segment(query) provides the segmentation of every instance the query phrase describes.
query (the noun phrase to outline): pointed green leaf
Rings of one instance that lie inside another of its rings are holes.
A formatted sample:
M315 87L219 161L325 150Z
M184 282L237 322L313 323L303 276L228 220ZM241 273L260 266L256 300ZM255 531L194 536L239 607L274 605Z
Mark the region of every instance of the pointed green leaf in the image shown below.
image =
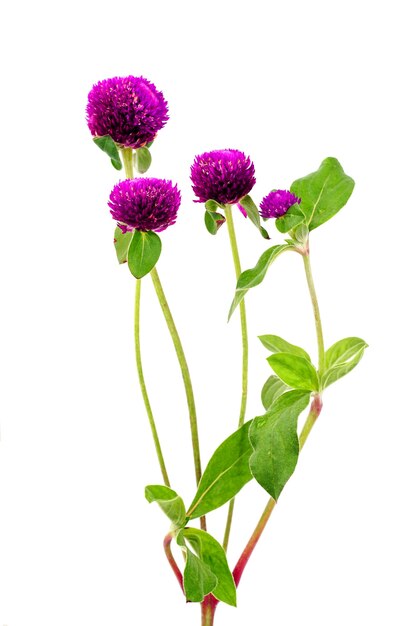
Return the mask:
M272 355L267 359L272 368L281 380L289 386L295 389L302 389L312 391L319 391L319 384L317 372L313 365L305 358L288 353L278 353Z
M223 210L225 208L224 205L212 199L210 199L205 202L205 207L207 211L217 213L218 209L222 209Z
M150 151L147 147L141 147L136 150L136 168L139 173L143 174L147 172L150 167L152 161L152 157Z
M338 341L327 350L325 354L325 358L326 368L345 363L353 357L361 350L368 346L365 341L357 337L349 337Z
M123 166L120 157L116 143L113 140L109 135L104 135L106 136L96 137L93 139L94 143L110 157L112 165L118 170L121 170Z
M260 217L258 208L252 199L248 194L240 200L239 204L243 207L252 223L254 224L261 234L264 239L271 239L266 229L261 226Z
M305 216L300 207L298 203L293 204L285 214L275 220L275 224L278 231L282 233L286 233L293 229L299 225L305 220Z
M267 380L263 386L261 394L261 398L263 405L266 410L270 409L273 404L282 394L289 390L289 387L284 383L275 375L271 375Z
M219 229L226 220L226 219L222 214L210 211L205 211L205 224L207 229L210 234L216 235Z
M224 549L215 538L205 531L193 528L187 528L182 531L183 536L195 553L208 568L217 579L217 583L211 592L217 599L230 605L236 606L236 588L232 574L229 567Z
M148 485L145 489L145 497L149 503L156 502L175 526L180 527L185 523L185 506L183 500L175 491L168 487L160 485Z
M161 251L162 244L158 235L150 230L146 232L135 230L128 250L128 265L131 272L136 278L141 278L151 271L158 261Z
M359 338L355 337L350 337L337 342L327 350L325 356L326 370L322 376L322 384L323 388L327 387L353 370L361 359L367 346L366 342Z
M254 451L250 459L250 466L254 477L261 486L266 490L268 494L276 500L296 467L299 451L299 445L297 431L297 423L299 415L308 405L310 393L298 390L287 392L280 396L274 405L274 410L254 419L249 432L250 440Z
M252 477L249 467L249 457L251 453L251 448L248 436L250 422L247 422L220 445L213 454L205 470L198 486L197 492L186 515L191 519L198 518L221 506L233 498Z
M188 601L199 603L203 601L204 597L213 591L217 584L217 579L210 569L201 559L194 555L192 551L186 547L185 549L186 555L186 561L183 578L184 593Z
M287 244L282 244L271 247L262 254L254 268L244 271L240 276L237 282L235 296L230 309L228 318L230 321L230 318L236 308L244 298L248 290L260 284L264 279L269 267L280 254L285 251L294 249L293 247Z
M128 231L124 234L119 227L116 227L114 235L114 244L117 257L119 264L127 263L127 255L131 240L133 235L133 231Z
M291 186L291 192L302 200L300 208L306 217L306 222L311 230L321 225L332 217L345 205L353 191L354 183L353 179L346 175L337 159L330 157L324 160L317 171L295 181Z
M280 337L275 335L262 335L258 337L266 349L274 353L284 352L296 355L304 358L311 362L311 359L307 352L302 348L292 344Z

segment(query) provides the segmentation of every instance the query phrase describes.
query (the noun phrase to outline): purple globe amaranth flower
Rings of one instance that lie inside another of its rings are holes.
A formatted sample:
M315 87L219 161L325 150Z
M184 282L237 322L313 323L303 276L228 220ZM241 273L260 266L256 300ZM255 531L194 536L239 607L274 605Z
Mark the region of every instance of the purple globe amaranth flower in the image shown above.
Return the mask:
M181 194L177 187L171 181L154 178L135 178L122 181L114 186L108 203L112 216L117 222L123 232L135 229L142 231L154 231L159 232L164 230L169 226L175 223L181 200Z
M232 149L226 150L217 150L197 155L191 168L191 179L194 193L199 198L195 202L205 202L210 199L226 204L234 204L249 193L256 183L254 166L251 160L242 152Z
M264 197L260 204L260 215L265 219L282 217L288 210L291 206L297 203L300 204L301 200L289 191L285 190L276 190L271 192L266 196Z
M156 89L155 85L143 77L126 76L128 77L116 77L100 81L94 85L88 95L88 102L86 110L88 127L94 137L108 135L119 145L135 149L147 144L154 139L157 133L166 123L168 119L168 107L162 93Z

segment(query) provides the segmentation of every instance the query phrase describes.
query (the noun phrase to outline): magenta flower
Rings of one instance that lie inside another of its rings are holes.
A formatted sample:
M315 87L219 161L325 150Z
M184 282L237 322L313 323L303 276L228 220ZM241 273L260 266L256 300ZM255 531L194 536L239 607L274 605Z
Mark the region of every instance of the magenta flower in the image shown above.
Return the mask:
M119 145L136 149L154 140L157 133L166 123L168 119L168 107L162 93L156 89L155 85L143 77L127 76L129 77L115 77L101 81L94 85L88 95L87 114L87 123L92 135L96 137L108 135Z
M142 231L163 231L169 226L175 223L181 200L181 194L177 187L170 181L153 178L136 178L122 181L113 187L108 204L111 210L112 217L117 221L119 226L123 232L135 229Z
M276 190L271 192L266 196L264 197L260 204L260 214L265 219L282 217L286 213L291 206L297 203L300 204L301 200L289 191L285 190Z
M226 204L234 204L249 193L256 183L254 165L248 157L238 150L228 149L230 150L217 150L197 155L191 168L191 179L194 193L197 197L196 202L205 202L210 199Z

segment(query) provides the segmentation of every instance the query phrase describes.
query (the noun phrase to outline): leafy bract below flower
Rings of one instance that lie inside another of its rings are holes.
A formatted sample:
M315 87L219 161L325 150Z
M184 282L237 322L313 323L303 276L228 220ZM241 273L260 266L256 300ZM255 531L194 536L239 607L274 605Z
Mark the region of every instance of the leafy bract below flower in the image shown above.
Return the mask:
M217 150L197 155L191 168L191 179L194 193L197 197L196 202L205 202L211 199L223 204L234 204L249 193L256 183L254 165L245 154L237 150L229 149L227 150Z
M285 190L276 190L271 192L266 196L264 197L260 204L260 215L265 219L274 218L278 218L284 215L292 205L297 203L300 204L301 200L289 191Z
M92 135L96 137L108 135L119 145L135 149L145 145L153 140L158 132L166 123L168 119L168 107L162 93L156 89L155 85L143 77L126 76L128 77L116 77L100 81L94 85L88 95L87 114L87 123Z
M112 216L117 222L123 232L135 229L142 231L163 231L170 225L175 223L181 200L181 194L177 187L171 181L154 178L136 178L122 181L115 185L110 195L109 204Z

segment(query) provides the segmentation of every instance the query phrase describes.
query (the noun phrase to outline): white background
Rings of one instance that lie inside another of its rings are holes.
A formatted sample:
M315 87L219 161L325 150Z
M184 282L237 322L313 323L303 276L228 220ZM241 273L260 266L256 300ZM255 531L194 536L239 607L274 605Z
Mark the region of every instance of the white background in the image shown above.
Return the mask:
M91 140L85 121L86 96L94 81L117 75L144 75L166 94L172 117L154 144L151 174L177 181L184 197L178 223L164 233L159 272L181 334L194 381L204 461L237 424L240 366L238 317L225 324L235 282L226 231L213 238L204 230L202 205L194 204L188 169L196 153L217 148L240 148L254 160L258 182L252 194L257 202L273 187L288 188L293 180L316 169L325 156L335 156L358 184L348 206L311 236L312 260L327 346L343 336L360 335L371 345L358 369L325 393L324 410L239 587L239 608L219 607L217 626L259 623L293 626L416 625L416 539L415 285L416 171L415 30L411 2L306 2L102 2L13 4L2 18L2 215L1 258L3 302L1 310L2 409L0 455L0 624L11 626L137 626L141 624L199 624L199 607L185 604L160 548L167 525L162 513L143 499L143 485L160 481L136 377L132 337L134 279L116 263L107 198L119 175ZM264 283L247 297L251 356L248 418L261 412L259 391L269 372L257 334L277 333L315 353L314 325L300 258L289 254L276 262ZM194 489L185 402L178 369L150 281L143 288L144 357L147 379L174 486L189 503ZM255 483L245 488L238 500L229 557L233 566L267 499ZM267 244L236 211L243 268L251 267ZM221 509L209 527L220 539L225 514Z

